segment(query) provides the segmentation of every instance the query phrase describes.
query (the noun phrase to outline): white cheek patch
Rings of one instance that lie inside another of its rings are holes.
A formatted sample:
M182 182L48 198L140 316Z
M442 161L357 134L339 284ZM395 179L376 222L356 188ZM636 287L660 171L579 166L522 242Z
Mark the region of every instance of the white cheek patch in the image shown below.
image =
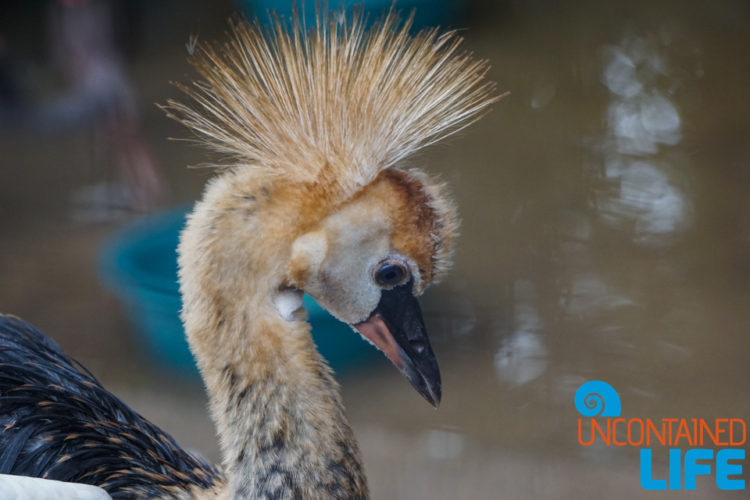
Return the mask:
M295 313L301 309L302 309L303 299L303 291L296 289L286 289L278 292L273 300L274 306L282 318L287 321L293 321L299 316Z

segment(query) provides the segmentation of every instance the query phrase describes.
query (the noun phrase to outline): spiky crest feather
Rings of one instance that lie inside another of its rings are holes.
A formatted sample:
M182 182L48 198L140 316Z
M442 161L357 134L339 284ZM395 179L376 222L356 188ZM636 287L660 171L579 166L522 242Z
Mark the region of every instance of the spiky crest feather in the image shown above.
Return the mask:
M462 129L480 117L490 104L498 99L494 85L484 79L489 66L485 60L474 60L470 53L458 51L462 39L453 31L441 34L438 29L426 29L411 37L412 16L402 23L394 10L369 28L365 15L355 13L349 20L343 11L325 14L318 9L316 26L309 30L296 12L289 22L276 18L268 29L240 18L231 21L232 40L222 45L198 44L189 60L204 80L179 87L193 102L189 105L171 99L165 107L169 114L195 132L197 140L222 156L226 166L255 168L259 175L282 175L287 182L312 182L326 165L340 184L355 191L372 181L382 171L416 151Z

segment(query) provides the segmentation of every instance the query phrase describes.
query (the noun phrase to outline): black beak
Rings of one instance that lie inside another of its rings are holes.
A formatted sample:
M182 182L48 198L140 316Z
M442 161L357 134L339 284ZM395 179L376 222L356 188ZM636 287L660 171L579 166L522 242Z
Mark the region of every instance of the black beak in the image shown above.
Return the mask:
M418 392L435 407L439 405L441 398L441 381L438 364L429 342L418 301L412 294L413 280L403 285L382 291L380 302L367 320L353 326L365 337L378 347L405 376Z

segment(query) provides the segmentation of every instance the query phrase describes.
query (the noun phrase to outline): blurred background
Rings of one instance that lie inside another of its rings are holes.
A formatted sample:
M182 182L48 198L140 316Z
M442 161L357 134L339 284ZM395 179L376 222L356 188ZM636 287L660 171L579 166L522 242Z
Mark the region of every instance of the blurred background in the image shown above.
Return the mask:
M412 159L409 164L440 173L451 185L464 219L454 270L444 283L427 292L423 308L443 375L443 403L437 412L427 405L381 355L356 350L337 362L346 405L364 456L374 498L486 499L667 497L640 489L638 449L579 446L573 393L585 380L603 379L619 390L625 418L750 418L750 201L750 5L746 0L694 1L456 0L441 2L396 2L403 9L422 3L416 22L461 28L469 49L492 62L491 78L510 93L478 125ZM198 197L211 171L185 168L206 159L201 149L166 139L188 135L154 105L179 94L168 82L190 79L186 45L193 34L204 40L222 39L232 11L265 16L266 3L223 0L3 0L0 6L0 309L31 321L94 372L106 386L190 448L215 461L219 454L201 383L169 339L154 340L151 335L173 328L155 309L174 300L172 249L183 211ZM699 478L694 498L744 498L745 493L719 492L711 478ZM162 256L125 254L159 240ZM654 475L666 476L666 453L655 451ZM132 280L139 264L146 265L144 292ZM391 1L371 4L376 13Z

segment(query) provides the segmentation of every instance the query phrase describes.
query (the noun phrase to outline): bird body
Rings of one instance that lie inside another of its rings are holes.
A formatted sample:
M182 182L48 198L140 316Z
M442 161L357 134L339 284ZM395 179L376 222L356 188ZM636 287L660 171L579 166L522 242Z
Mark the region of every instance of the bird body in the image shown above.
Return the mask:
M366 499L368 491L358 446L346 418L338 386L331 371L314 346L301 301L303 291L381 350L427 400L437 406L441 395L440 377L416 298L448 269L457 225L456 213L441 184L421 172L399 168L396 163L415 151L465 126L496 100L492 85L483 81L488 65L458 51L459 38L430 29L411 37L409 21L400 24L393 12L369 29L361 16L348 21L341 11L330 16L319 14L318 25L308 30L297 17L289 23L277 21L270 31L243 21L233 22L233 37L225 46L198 45L191 60L202 79L190 86L180 86L191 103L169 101L164 109L196 134L195 139L223 157L223 162L189 217L178 248L180 290L183 298L182 318L189 343L206 386L223 458L220 468L212 468L179 449L171 439L101 388L95 380L28 324L5 315L0 340L12 348L0 351L0 420L0 443L10 443L21 451L0 457L0 472L99 484L115 498ZM114 466L88 462L91 453L113 456ZM84 407L72 428L63 408ZM50 392L61 400L49 411ZM30 425L46 415L45 428ZM96 445L86 445L92 432L97 435Z
M0 474L13 474L97 485L107 490L114 498L147 497L157 491L165 496L198 485L207 490L221 477L216 470L180 448L172 438L132 410L120 400L104 389L87 370L65 355L57 344L20 318L0 314Z

